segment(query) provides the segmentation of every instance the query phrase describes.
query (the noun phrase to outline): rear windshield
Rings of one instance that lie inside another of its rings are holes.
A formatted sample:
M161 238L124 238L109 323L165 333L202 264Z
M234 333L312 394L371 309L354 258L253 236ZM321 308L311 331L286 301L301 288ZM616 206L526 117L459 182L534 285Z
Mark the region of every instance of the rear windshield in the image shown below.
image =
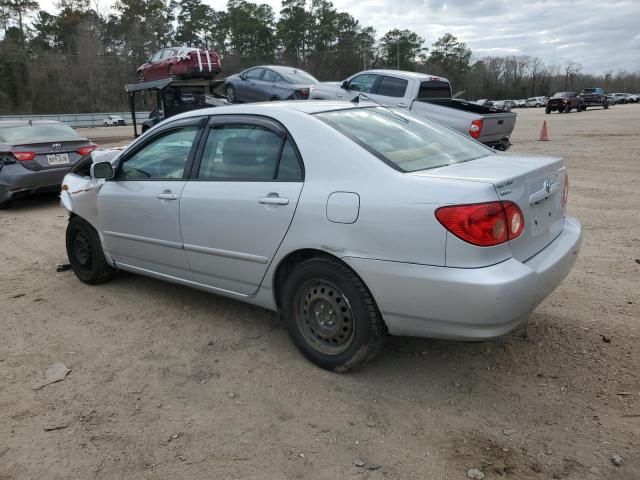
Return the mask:
M51 141L68 141L79 140L83 138L73 129L67 125L61 124L36 124L32 125L24 125L0 126L0 141L8 143L15 143L19 142L30 143L35 143Z
M334 128L397 170L404 172L412 172L455 164L472 160L492 154L492 150L450 129L402 110L388 109L381 107L372 107L332 111L315 114L315 116Z
M303 71L297 71L288 72L278 71L278 72L287 82L295 84L317 84L319 81L309 74Z
M431 98L451 98L451 88L449 82L439 81L421 81L419 92L417 97L418 99Z

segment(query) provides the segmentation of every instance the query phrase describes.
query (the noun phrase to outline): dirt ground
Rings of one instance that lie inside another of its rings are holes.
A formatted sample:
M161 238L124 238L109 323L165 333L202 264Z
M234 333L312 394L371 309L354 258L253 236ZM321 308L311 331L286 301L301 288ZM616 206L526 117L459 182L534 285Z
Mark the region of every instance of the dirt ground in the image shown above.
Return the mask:
M545 115L541 109L519 110L512 151L565 156L571 180L570 209L584 224L583 248L574 271L516 332L483 344L393 337L382 354L363 369L343 376L322 371L305 360L295 349L273 313L224 298L125 273L106 285L91 287L80 283L70 271L56 274L56 265L66 262L64 239L66 215L54 196L26 199L0 215L0 479L360 479L466 479L468 469L477 468L489 479L640 479L640 166L640 104L577 113ZM58 360L72 369L64 381L34 391L46 369ZM91 137L104 144L117 143L113 129L93 129ZM544 119L548 121L550 142L536 141ZM613 454L622 456L622 467L611 464Z

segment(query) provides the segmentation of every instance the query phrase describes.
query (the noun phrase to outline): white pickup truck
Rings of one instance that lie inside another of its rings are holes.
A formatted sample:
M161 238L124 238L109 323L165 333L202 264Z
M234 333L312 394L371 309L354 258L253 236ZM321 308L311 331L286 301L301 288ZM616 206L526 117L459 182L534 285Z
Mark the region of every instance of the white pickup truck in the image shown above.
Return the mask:
M486 145L498 150L507 150L511 145L509 138L515 125L516 114L452 98L451 86L447 79L431 75L412 72L392 70L368 70L356 74L341 82L325 82L314 85L310 92L309 99L342 100L350 101L362 93L373 100L385 105L409 109L416 114L439 122L473 138Z

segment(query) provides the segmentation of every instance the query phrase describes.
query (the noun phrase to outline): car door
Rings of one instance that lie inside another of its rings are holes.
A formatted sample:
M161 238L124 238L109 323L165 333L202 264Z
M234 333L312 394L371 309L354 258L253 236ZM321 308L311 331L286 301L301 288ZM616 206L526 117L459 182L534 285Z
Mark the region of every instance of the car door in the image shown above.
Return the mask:
M359 74L353 77L348 80L348 86L347 90L339 89L337 96L339 99L350 100L362 93L369 95L375 91L375 87L380 75L368 73L363 74Z
M261 79L265 69L259 68L254 68L244 73L243 76L237 84L236 92L238 99L243 102L251 102L256 101L259 97L256 91L257 82Z
M180 202L180 218L184 247L195 281L210 287L246 295L255 293L291 223L303 185L303 166L295 144L281 125L265 117L218 115L213 118L200 148L199 159L194 165L192 178L185 187Z
M185 175L195 154L197 143L206 123L206 117L195 117L172 122L163 127L130 152L125 152L116 169L114 178L105 182L98 194L98 217L104 240L105 249L121 268L145 273L151 272L182 279L191 279L192 275L188 266L182 244L179 219L179 199L186 182Z
M255 82L259 84L259 101L267 101L276 98L281 99L281 94L277 91L277 87L276 83L279 77L279 76L275 71L268 69L264 69L264 73L260 81Z
M387 75L381 75L379 80L375 86L375 91L368 95L375 100L386 105L402 107L406 107L408 106L406 97L407 89L409 85L409 80Z

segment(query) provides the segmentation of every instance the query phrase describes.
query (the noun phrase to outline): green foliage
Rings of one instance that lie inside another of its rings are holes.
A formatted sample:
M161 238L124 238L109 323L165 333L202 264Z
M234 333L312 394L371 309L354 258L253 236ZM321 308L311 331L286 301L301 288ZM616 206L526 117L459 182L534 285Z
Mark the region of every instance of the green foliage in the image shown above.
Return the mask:
M425 56L424 39L415 33L409 30L405 30L393 29L385 34L380 41L380 53L382 62L386 67L404 70L414 70L417 62L424 62Z
M462 80L464 76L470 69L470 62L472 53L465 43L459 42L457 38L450 33L446 33L435 42L432 46L428 60L431 64L439 66L442 74L446 75L450 80L457 83Z

